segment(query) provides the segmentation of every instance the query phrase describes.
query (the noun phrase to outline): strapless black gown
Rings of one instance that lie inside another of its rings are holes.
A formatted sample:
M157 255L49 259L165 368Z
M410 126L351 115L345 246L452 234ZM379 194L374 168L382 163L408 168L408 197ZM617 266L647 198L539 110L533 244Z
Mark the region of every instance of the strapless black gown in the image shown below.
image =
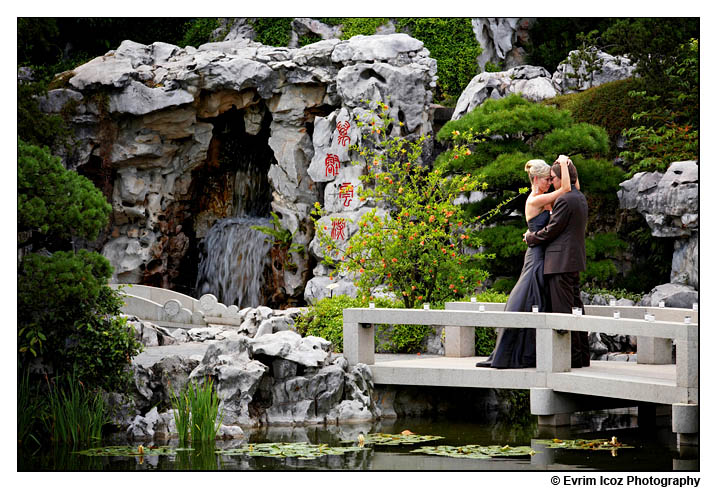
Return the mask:
M540 312L546 311L546 298L544 284L544 245L530 247L526 250L522 272L517 282L508 297L504 311L531 312L533 305L538 305ZM523 368L536 366L536 330L529 328L507 328L498 330L495 349L486 361L477 363L477 367L507 368ZM545 210L527 223L530 231L535 232L545 227L550 219L550 212Z

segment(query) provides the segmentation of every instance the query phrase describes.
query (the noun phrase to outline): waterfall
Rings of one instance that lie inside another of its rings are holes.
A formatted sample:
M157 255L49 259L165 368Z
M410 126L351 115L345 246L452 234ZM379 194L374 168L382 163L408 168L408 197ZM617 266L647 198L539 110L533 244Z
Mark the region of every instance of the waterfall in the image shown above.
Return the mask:
M251 226L271 226L269 218L247 217L234 217L218 220L209 231L204 241L204 252L201 257L198 271L197 288L198 297L207 293L215 294L219 301L227 305L236 304L239 308L260 306L263 300L261 292L263 284L263 272L270 260L270 252L271 244L266 241L267 235L251 228Z

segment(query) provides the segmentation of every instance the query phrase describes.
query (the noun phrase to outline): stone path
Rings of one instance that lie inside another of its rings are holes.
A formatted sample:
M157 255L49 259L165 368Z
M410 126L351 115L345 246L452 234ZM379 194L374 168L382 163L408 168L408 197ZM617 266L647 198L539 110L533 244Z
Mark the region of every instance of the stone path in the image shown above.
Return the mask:
M173 345L150 347L146 347L142 353L133 358L133 363L145 367L149 367L160 361L162 358L174 355L179 355L183 357L188 357L197 356L196 359L201 360L212 341L204 342L189 342ZM424 354L419 355L413 354L375 354L376 361L383 362L398 360L410 360L413 358L434 358L443 356Z

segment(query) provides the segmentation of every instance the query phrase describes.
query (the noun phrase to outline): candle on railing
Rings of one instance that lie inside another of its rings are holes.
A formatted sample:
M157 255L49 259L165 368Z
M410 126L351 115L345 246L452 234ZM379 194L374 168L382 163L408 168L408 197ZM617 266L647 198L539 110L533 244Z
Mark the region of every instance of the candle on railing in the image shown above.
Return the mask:
M684 323L686 324L690 324L692 323L692 319L691 316L685 316L684 319Z
M428 303L424 303L423 305L423 309L425 310L429 310L430 308L430 304Z
M573 307L572 310L572 314L575 316L582 316L582 309L578 307Z
M661 300L658 304L659 308L664 308L665 306L665 301Z
M476 303L477 302L477 298L475 297L471 297L470 301L473 303Z
M649 322L653 322L655 321L655 317L653 314L647 313L646 313L644 317L645 320Z
M375 304L374 302L370 302L369 304L369 308L373 309L374 307L375 309Z
M693 309L693 311L698 311L698 303L693 303L692 307Z
M538 305L532 305L532 311L533 313L537 313L539 312L539 308Z
M609 306L615 307L616 305L617 304L615 299L611 299L609 303L611 305Z
M614 319L620 319L620 312L618 311L614 311L613 316Z
M479 312L484 312L485 310L485 305L481 304L480 306L479 304Z

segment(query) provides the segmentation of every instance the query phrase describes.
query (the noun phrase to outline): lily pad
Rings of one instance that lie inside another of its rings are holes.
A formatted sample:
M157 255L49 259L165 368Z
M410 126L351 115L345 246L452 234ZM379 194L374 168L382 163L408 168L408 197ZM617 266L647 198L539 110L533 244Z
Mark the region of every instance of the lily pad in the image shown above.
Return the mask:
M412 444L417 444L445 438L442 436L424 435L412 434L395 434L373 433L364 436L363 444L368 445L399 445L403 444L407 445ZM356 440L343 440L342 443L356 443Z
M245 455L255 457L267 457L282 458L295 457L302 460L309 460L328 455L341 455L350 452L362 451L362 447L333 447L326 444L311 444L304 442L296 443L263 443L249 444L236 448L216 451L216 454L227 455Z
M611 450L627 448L634 448L633 446L622 444L615 437L610 440L606 439L600 439L586 440L582 439L570 440L552 439L536 440L535 442L544 445L549 448L573 449L578 450Z
M410 451L414 453L420 453L457 458L484 459L489 459L499 457L510 457L529 456L536 453L531 447L525 446L519 446L515 447L494 445L490 446L472 445L466 445L464 446L426 446Z
M175 455L178 451L189 450L192 448L182 448L167 446L105 446L107 447L92 448L81 451L75 453L87 456L119 456L130 457L138 456Z

